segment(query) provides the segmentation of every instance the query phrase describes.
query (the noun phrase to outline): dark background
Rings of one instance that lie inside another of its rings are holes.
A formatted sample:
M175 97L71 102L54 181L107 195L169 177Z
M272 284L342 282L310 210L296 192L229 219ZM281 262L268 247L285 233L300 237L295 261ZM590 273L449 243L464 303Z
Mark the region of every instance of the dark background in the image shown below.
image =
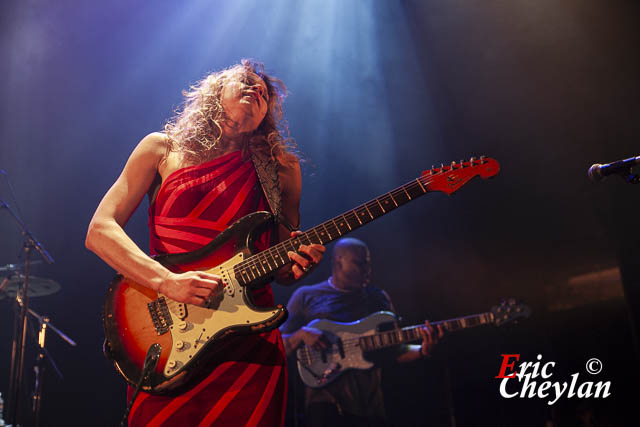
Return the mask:
M285 107L290 129L304 157L302 210L303 228L311 227L413 179L430 166L484 154L499 160L502 170L494 180L470 183L453 196L430 194L354 233L371 246L374 283L388 290L406 325L484 312L506 295L523 300L534 310L530 319L512 327L472 329L445 337L430 362L385 368L387 411L396 425L451 425L453 415L458 426L493 425L579 425L580 416L592 417L602 425L631 425L636 418L631 387L636 387L638 354L634 349L630 316L616 268L621 265L631 303L638 301L638 230L636 222L640 189L613 176L595 185L585 175L590 165L639 155L640 67L637 1L406 1L390 2L323 0L146 2L136 1L91 2L24 0L0 4L0 169L0 194L56 259L55 265L34 265L32 274L56 280L63 288L56 294L31 300L31 307L79 343L74 349L50 333L46 345L65 378L61 380L48 368L42 413L44 425L117 425L124 409L124 384L102 354L101 303L114 271L83 247L87 225L99 200L118 175L132 148L148 132L159 130L181 100L180 91L203 76L250 56L265 62L266 70L283 79L291 91ZM497 375L503 353L521 353L521 360L534 361L537 354L557 363L552 381L566 381L578 371L582 381L612 381L612 396L606 400L563 398L551 408L543 399L505 399L499 396ZM0 212L0 265L18 262L23 240L7 210ZM0 380L9 378L12 306L6 298L0 304ZM140 247L148 247L145 200L126 228ZM593 356L603 361L603 372L591 378L583 366ZM321 281L330 273L326 261L303 284ZM286 302L293 289L275 286L277 302ZM32 352L26 357L26 390L30 392ZM6 398L8 380L1 380L0 389Z

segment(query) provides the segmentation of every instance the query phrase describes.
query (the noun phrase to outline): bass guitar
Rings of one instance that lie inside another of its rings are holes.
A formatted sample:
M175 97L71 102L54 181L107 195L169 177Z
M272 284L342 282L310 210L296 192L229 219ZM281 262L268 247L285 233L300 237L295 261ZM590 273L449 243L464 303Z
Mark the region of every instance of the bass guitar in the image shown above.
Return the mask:
M370 369L375 365L364 357L366 353L380 349L421 340L420 330L425 324L378 332L380 324L394 323L398 320L392 312L380 311L355 322L347 323L336 322L325 319L317 319L309 323L308 326L322 331L324 340L327 345L322 351L306 346L300 347L297 351L297 367L302 380L308 387L321 388L332 382L344 372L351 369ZM430 323L435 329L439 324L445 333L487 324L501 325L507 322L530 316L530 309L525 305L516 303L514 299L509 299L485 313Z
M109 286L103 307L103 324L106 336L105 352L113 361L118 372L132 385L141 384L141 391L157 394L171 393L199 379L206 370L202 368L218 341L232 334L263 332L276 328L286 320L287 312L282 304L271 308L256 307L251 301L248 288L263 285L271 280L278 269L290 263L288 251L295 251L303 244L326 244L427 193L436 191L452 194L474 177L490 178L499 172L499 164L492 158L480 158L430 169L414 180L394 190L261 252L255 253L252 244L259 235L274 224L274 217L268 212L256 212L239 219L204 247L192 252L157 256L156 260L174 272L201 270L220 276L225 287L222 295L204 307L174 301L121 275L117 275ZM151 371L142 375L145 358L152 347L157 363Z

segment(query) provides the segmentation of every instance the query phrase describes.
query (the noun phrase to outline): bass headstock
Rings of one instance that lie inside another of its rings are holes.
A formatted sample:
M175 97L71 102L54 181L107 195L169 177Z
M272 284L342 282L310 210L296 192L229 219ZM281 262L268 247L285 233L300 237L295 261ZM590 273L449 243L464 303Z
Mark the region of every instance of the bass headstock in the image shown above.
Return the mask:
M531 314L531 309L526 305L522 303L518 303L514 298L506 298L498 305L492 307L491 312L494 317L494 323L499 326L509 322L516 321L523 318L528 318Z
M430 170L424 171L419 179L423 186L429 191L439 191L448 194L452 194L474 177L479 176L484 179L497 175L500 169L498 162L494 159L482 156L478 159L471 157L469 161L452 162L449 166L443 164L439 167L432 167Z

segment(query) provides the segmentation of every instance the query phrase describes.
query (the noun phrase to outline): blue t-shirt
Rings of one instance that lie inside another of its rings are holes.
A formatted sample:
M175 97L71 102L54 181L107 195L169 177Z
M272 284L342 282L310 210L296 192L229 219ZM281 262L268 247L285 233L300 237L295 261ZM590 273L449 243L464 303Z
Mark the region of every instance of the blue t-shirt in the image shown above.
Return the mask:
M292 295L287 306L289 313L288 320L279 328L283 334L291 334L316 319L326 319L339 322L351 322L359 320L375 312L383 310L391 311L391 302L382 290L373 286L368 286L355 291L343 291L330 285L327 280L314 285L300 287ZM359 416L383 419L385 415L381 383L381 370L377 367L369 370L349 370L325 387L317 389L306 387L305 398L305 405L308 406L313 403L333 403L342 411Z

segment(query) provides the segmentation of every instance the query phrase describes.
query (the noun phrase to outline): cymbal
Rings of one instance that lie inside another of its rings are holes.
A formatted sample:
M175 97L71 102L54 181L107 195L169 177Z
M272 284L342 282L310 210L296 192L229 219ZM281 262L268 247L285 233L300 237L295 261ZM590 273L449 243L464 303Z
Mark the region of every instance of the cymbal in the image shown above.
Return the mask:
M35 276L30 276L28 286L28 296L29 298L49 295L58 292L61 288L60 284L51 279L43 278ZM24 279L24 275L15 275L8 278L8 282L0 294L0 300L6 296L15 298L18 289L23 286ZM0 278L0 284L4 282L4 278Z

